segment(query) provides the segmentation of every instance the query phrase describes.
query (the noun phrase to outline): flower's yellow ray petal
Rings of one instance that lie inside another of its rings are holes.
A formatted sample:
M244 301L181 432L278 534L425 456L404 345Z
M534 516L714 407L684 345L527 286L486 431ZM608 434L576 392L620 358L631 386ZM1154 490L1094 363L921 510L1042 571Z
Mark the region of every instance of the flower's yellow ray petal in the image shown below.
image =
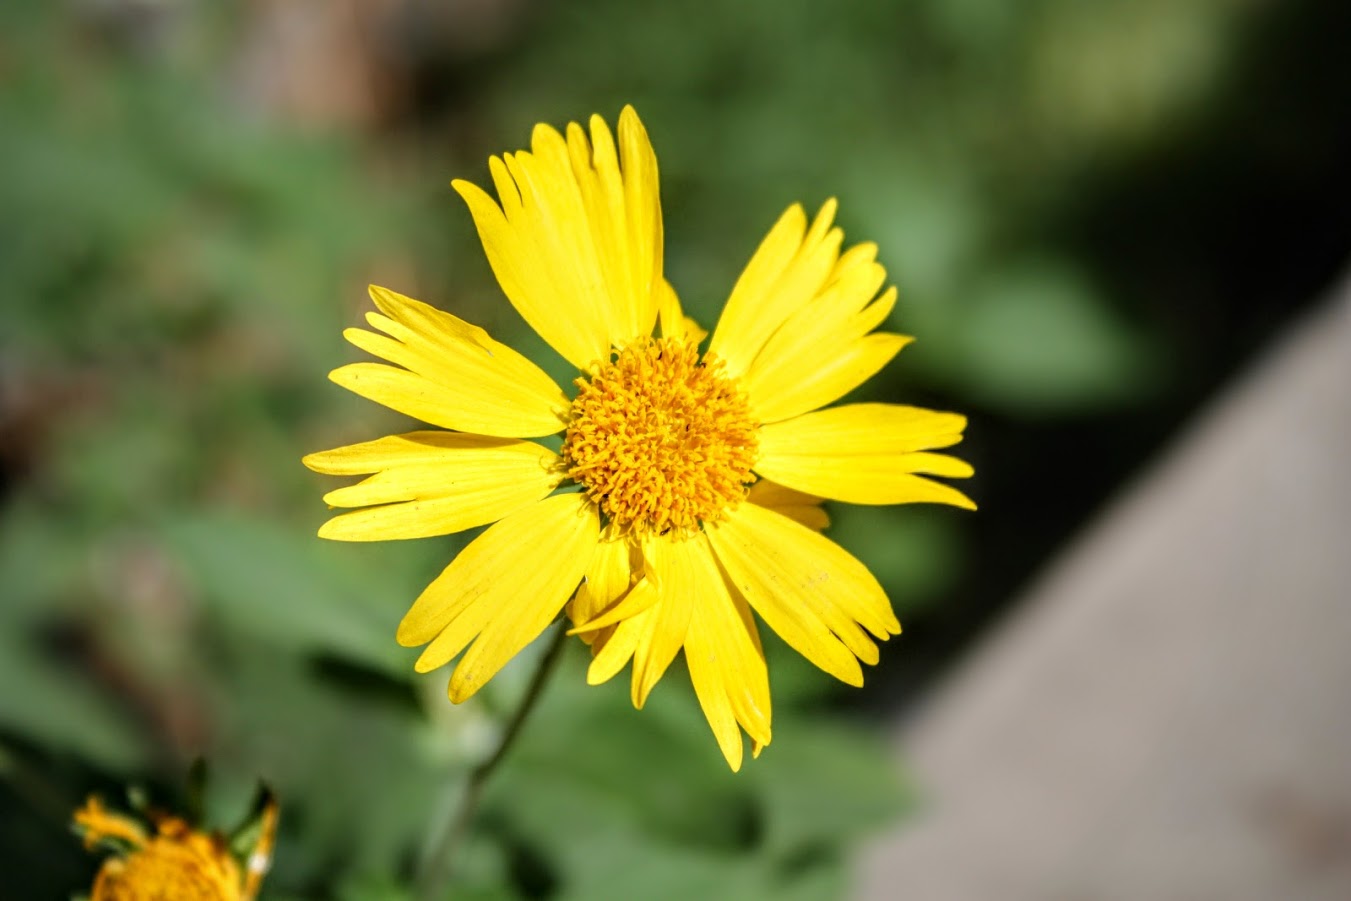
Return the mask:
M601 259L603 248L596 245L590 226L590 212L576 180L566 142L556 129L542 122L532 130L531 153L518 153L515 158L532 183L530 194L534 202L533 207L527 206L528 226L534 238L534 246L544 254L557 284L564 286L564 296L580 309L587 309L602 328L601 337L607 349L614 342L619 299L609 294L612 285L607 281ZM523 200L528 193L522 188Z
M608 626L593 632L582 633L578 636L586 644L590 647L593 657L599 654L616 631L617 626Z
M528 324L569 362L581 370L607 353L608 327L597 314L589 300L576 298L572 293L549 295L549 280L545 273L548 250L537 248L535 230L527 221L538 213L533 193L527 192L522 182L526 176L521 172L516 183L521 186L523 206L516 222L510 222L489 195L476 185L463 180L454 180L452 185L469 207L490 265L504 293Z
M731 583L779 636L819 667L851 685L862 684L862 673L850 644L866 651L855 623L881 637L901 630L884 592L864 566L837 545L801 524L754 504L742 504L722 522L708 526L707 535Z
M567 401L558 385L537 365L511 347L495 340L483 329L427 304L378 286L369 286L370 297L383 315L366 314L370 324L439 366L446 376L458 380L459 385L493 382L497 401L513 407L547 409L556 418L566 409Z
M959 415L888 404L854 404L814 412L762 427L756 472L769 479L818 496L860 504L941 503L972 509L976 506L959 490L919 477L920 473L962 478L972 475L971 466L951 456L920 452L954 445L960 441L966 418Z
M400 644L411 647L430 642L415 666L422 673L446 664L476 638L480 639L464 658L452 683L452 692L460 701L488 679L509 657L536 637L566 604L590 562L598 542L599 524L595 508L584 496L576 493L551 496L499 521L470 543L418 597L399 625L396 637Z
M540 447L530 442L519 442L506 438L433 431L417 431L311 453L302 458L302 464L320 474L343 476L366 475L405 466L420 466L433 465L453 458L463 450L473 448L496 449L528 444L533 447Z
M871 378L911 339L898 335L870 335L888 316L896 303L896 289L890 289L877 298L887 272L875 261L877 246L866 242L843 252L834 266L814 287L810 298L777 323L744 375L747 397L758 420L768 424L828 405Z
M650 608L652 617L648 628L644 630L635 649L631 693L633 705L641 710L649 693L664 673L684 643L693 605L700 600L694 593L694 585L697 578L695 552L688 541L658 539L648 543L644 548L648 565L654 573L659 594L658 602Z
M677 295L673 287L667 282L663 281L658 294L659 320L662 337L679 337L697 345L707 336L708 332L704 329L692 318L684 315Z
M830 524L830 516L818 505L788 505L769 507L774 511L818 532L825 530Z
M800 360L797 368L789 366L765 371L752 382L747 381L747 393L752 411L759 421L766 423L779 422L819 408L838 399L865 382L887 365L913 338L889 333L872 333L834 347L832 352L823 352L810 361Z
M576 180L597 253L597 263L612 292L611 301L600 311L605 320L608 335L636 334L632 276L631 256L625 233L626 224L622 180L609 129L600 117L594 116L592 126L596 144L594 151L580 125L571 122L567 127L567 148L573 175Z
M768 479L760 478L752 485L747 494L748 501L786 516L818 532L829 526L830 518L821 507L822 499L778 484Z
M735 716L726 688L724 675L714 662L696 664L692 662L689 667L692 683L701 708L714 734L720 749L733 772L738 772L742 764L744 751L742 733ZM698 659L702 661L708 652L705 648L709 643L701 633L699 638L692 637L686 648L687 659L691 652L690 643L697 648Z
M755 255L730 299L709 350L728 360L728 374L741 376L751 407L759 422L775 422L812 410L838 399L879 371L911 339L896 335L870 335L890 314L897 296L894 288L877 297L887 273L875 260L877 246L866 242L839 254L839 229L828 229L836 207L831 200L822 210L809 232L803 233L803 217L786 214Z
M895 287L873 300L885 279L885 270L873 260L875 246L862 245L845 252L816 296L786 319L766 342L745 375L744 384L753 411L760 422L774 422L804 413L834 401L876 374L911 338L892 334L868 334L885 320L896 303Z
M783 481L812 487L833 499L861 505L886 505L910 503L928 503L949 505L971 510L977 509L976 503L958 489L905 471L903 456L895 458L858 458L848 463L851 469L847 474L840 471L841 461L802 457L777 459L764 471Z
M683 337L685 333L686 318L684 316L678 296L673 286L664 279L658 290L657 295L660 328L662 337Z
M492 268L505 294L529 324L569 361L581 369L607 357L610 347L650 333L657 315L657 291L662 279L662 226L656 158L642 124L630 106L620 116L618 149L603 119L592 117L590 142L579 124L568 125L566 139L547 124L534 128L531 150L490 159L490 169L502 206L475 185L458 179L452 184L468 204Z
M308 455L302 461L315 471L342 475L375 473L361 483L334 490L323 498L332 506L351 507L455 495L485 480L494 482L517 479L554 487L561 480L556 453L532 441L450 432L424 431L391 436Z
M811 451L840 456L863 456L902 453L948 447L958 442L966 425L966 417L955 413L936 411L911 406L877 403L857 403L818 411L784 422L763 426L760 431L760 449L784 454ZM820 494L809 489L799 489L811 494Z
M740 764L742 728L758 743L768 744L771 736L771 713L768 673L753 619L743 600L730 592L704 535L697 535L686 541L694 552L696 581L694 585L697 601L693 606L685 643L685 656L696 693L723 750L734 770ZM732 713L730 729L723 718L724 711Z
M522 207L521 195L506 164L501 157L493 156L489 160L490 173L501 204L501 209L508 220L513 219L520 215Z
M709 351L725 361L728 375L736 377L746 373L766 342L785 321L814 298L827 283L837 263L843 233L831 227L837 203L832 199L825 202L809 230L801 206L794 205L783 214L759 247L734 287L714 332Z
M602 646L598 639L596 645L600 646L588 669L587 680L589 685L601 685L620 672L633 655L641 639L649 632L656 615L653 607L648 609L619 624Z
M581 526L572 524L577 537L573 544L575 558L555 576L554 584L538 595L521 592L502 605L498 615L491 621L465 653L456 667L449 684L448 695L454 704L462 702L475 693L508 662L540 634L559 615L583 570L589 553L594 552L598 540L599 520L594 506L588 505L580 517Z
M876 261L879 246L874 242L865 241L851 247L841 254L832 275L832 279L836 279L844 273L852 270L857 266L862 266Z
M824 499L785 486L767 479L760 479L751 485L747 495L747 499L764 507L773 509L786 506L800 506L820 504Z
M568 634L582 634L594 632L633 617L656 604L659 598L659 594L654 582L643 578L616 604L598 615L575 626Z
M627 592L631 585L630 549L628 540L602 540L585 573L583 581L567 608L568 617L575 624L580 624L592 619L610 606ZM586 632L581 637L589 644L597 638L595 632Z
M445 331L433 332L421 323L410 325L372 312L367 319L390 336L349 328L343 334L355 345L402 368L373 363L353 363L329 373L332 381L362 396L429 423L456 430L501 437L538 437L562 430L568 401L556 384L529 361L466 324L426 306L427 311L446 317ZM457 331L450 320L465 328ZM383 289L372 289L373 297Z
M323 499L332 506L345 507L384 505L337 516L318 530L321 538L360 541L413 538L450 533L494 521L548 495L563 477L555 453L532 442L448 432L414 432L312 454L302 461L316 471L340 475L376 473L360 483L331 491Z
M883 323L895 307L897 293L894 287L889 288L880 296L875 296L886 273L879 264L869 264L855 268L827 286L785 321L766 343L750 369L749 376L761 370L792 364L792 358L817 357L832 345L855 340Z
M632 336L651 334L657 315L657 289L663 280L664 232L659 193L659 175L656 157L646 130L633 107L627 104L621 112L619 123L619 148L622 167L627 229L627 244L631 252L634 288L630 303ZM597 115L591 121L593 136L604 123Z

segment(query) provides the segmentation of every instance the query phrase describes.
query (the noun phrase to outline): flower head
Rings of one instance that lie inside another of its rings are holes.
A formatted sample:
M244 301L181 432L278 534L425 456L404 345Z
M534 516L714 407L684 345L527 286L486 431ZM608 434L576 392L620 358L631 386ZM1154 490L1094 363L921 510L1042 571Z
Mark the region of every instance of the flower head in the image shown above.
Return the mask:
M244 864L237 860L223 835L199 831L179 817L156 815L153 834L137 819L108 810L97 796L90 796L73 817L76 828L82 833L86 847L92 849L104 844L117 852L105 860L97 873L89 901L254 901L268 865L275 831L277 807L269 800L262 812L258 841Z
M447 431L417 431L309 455L304 463L320 473L368 477L324 496L332 506L358 508L327 521L319 535L342 540L374 540L446 534L490 523L421 594L398 627L400 643L425 647L415 667L427 672L460 657L448 690L456 703L469 697L565 610L593 653L588 682L603 683L632 661L632 699L638 707L682 650L696 694L730 766L742 764L744 729L756 754L772 738L768 678L754 613L810 661L849 684L862 684L861 662L877 663L877 643L901 630L882 588L862 564L824 536L823 498L861 504L928 502L975 508L962 493L927 476L967 477L970 466L938 451L961 441L965 417L906 406L862 403L825 408L880 370L911 339L878 331L896 302L871 243L842 248L833 199L811 221L797 204L782 214L737 281L711 339L683 315L676 293L663 276L663 232L655 155L635 111L624 108L616 139L600 116L563 134L544 124L534 128L531 150L489 159L498 201L472 183L453 182L469 207L497 281L522 318L579 371L571 397L534 364L468 322L387 289L372 286L371 330L348 329L349 341L391 364L363 362L340 367L330 378L354 392ZM528 439L563 433L560 454Z

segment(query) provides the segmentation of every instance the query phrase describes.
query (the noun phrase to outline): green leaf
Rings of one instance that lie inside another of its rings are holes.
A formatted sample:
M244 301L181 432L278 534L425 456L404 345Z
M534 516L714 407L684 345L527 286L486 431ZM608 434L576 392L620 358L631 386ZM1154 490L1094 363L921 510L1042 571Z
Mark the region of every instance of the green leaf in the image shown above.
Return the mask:
M1142 341L1111 309L1085 278L1064 263L1028 259L991 273L974 287L961 311L963 326L960 338L960 371L970 393L985 403L1017 413L1045 414L1071 412L1136 398L1153 385L1147 370L1148 357Z
M805 851L843 849L896 818L905 808L911 795L902 781L900 765L879 735L825 717L802 715L776 718L774 740L747 775L755 782L765 808L766 833L765 844L771 852L789 859Z
M414 593L404 578L381 578L378 572L362 565L361 553L348 546L332 544L270 521L241 514L208 512L183 514L166 519L161 525L163 540L197 582L211 611L232 627L267 639L270 643L295 650L331 653L399 678L410 676L412 659L394 640L395 626Z
M91 763L116 771L128 771L146 760L150 751L145 737L90 680L75 661L46 651L39 638L62 609L51 601L71 588L72 574L80 571L82 558L72 536L54 522L28 507L17 507L0 528L0 571L6 574L6 598L0 606L0 683L12 688L0 693L0 724L34 742L80 756Z

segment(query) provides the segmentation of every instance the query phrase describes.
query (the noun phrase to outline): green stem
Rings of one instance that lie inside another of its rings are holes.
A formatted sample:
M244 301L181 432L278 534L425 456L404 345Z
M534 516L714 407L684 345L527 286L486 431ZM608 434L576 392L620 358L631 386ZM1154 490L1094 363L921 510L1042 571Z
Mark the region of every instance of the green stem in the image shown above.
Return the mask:
M424 901L433 901L446 897L445 890L451 874L455 854L466 838L480 803L486 783L502 762L521 730L524 723L535 706L560 658L567 631L565 625L558 625L535 670L518 706L507 723L493 753L471 771L454 813L438 840L425 856L418 876L419 896Z

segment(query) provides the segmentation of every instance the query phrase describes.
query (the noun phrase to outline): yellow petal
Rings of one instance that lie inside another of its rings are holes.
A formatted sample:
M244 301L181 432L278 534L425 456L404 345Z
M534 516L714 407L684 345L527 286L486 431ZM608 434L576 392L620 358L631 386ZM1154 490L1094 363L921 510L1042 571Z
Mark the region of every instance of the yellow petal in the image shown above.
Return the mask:
M868 257L854 257L856 263L840 272L857 247L843 255L833 278L811 302L791 316L768 341L752 365L743 382L756 419L769 424L830 404L874 375L913 339L906 336L884 333L869 334L889 316L897 295L893 287L873 301L886 272Z
M822 208L810 230L805 230L805 217L797 206L784 214L751 260L732 294L709 349L725 360L729 376L741 376L753 413L759 422L774 422L804 413L836 400L878 372L910 339L900 335L868 334L885 320L896 302L894 288L877 297L887 273L875 260L877 245L865 242L840 254L841 231L829 227L836 209L833 199Z
M790 518L815 531L821 531L828 527L830 521L829 517L821 507L822 498L794 490L767 479L761 478L752 485L747 494L747 501L772 510Z
M633 655L641 639L649 632L656 615L652 607L644 611L618 625L602 646L599 640L593 647L600 645L588 669L587 682L591 685L600 685L619 673Z
M658 602L650 608L650 625L641 635L634 653L631 693L634 706L641 709L649 693L664 673L684 643L693 605L696 601L695 587L698 576L695 552L688 541L657 539L645 547L649 567L653 570L659 595Z
M521 191L522 211L511 223L489 195L476 185L463 180L454 180L452 185L469 207L491 268L504 293L528 324L567 360L581 370L607 353L608 327L593 302L580 296L574 284L569 284L547 301L548 282L545 259L552 263L551 256L563 256L568 252L556 246L559 242L536 233L558 227L540 211L535 196L527 187L526 174L511 173ZM569 264L559 269L563 277L575 279L574 268ZM537 246L542 239L547 241L545 249ZM535 216L540 220L538 226L530 221Z
M725 688L722 672L712 663L700 665L690 664L691 679L697 698L722 752L733 772L737 772L741 768L744 751L742 735ZM700 645L708 645L703 638L694 640ZM701 658L708 652L701 649L699 653Z
M842 232L831 227L837 203L832 199L825 203L809 230L802 207L794 205L783 214L759 247L734 287L715 330L709 350L725 362L728 375L738 377L746 372L771 336L783 323L815 297L830 277L838 259Z
M901 630L883 590L864 566L833 542L794 521L754 504L742 504L723 521L707 527L707 535L731 583L773 630L789 644L822 669L850 684L862 685L862 673L851 645L868 653L860 640L859 624L880 638Z
M302 462L318 472L341 475L376 473L362 482L329 492L323 499L332 506L351 507L385 505L336 516L321 527L319 537L339 540L362 541L413 538L452 533L497 520L549 494L562 478L555 453L532 442L448 432L413 432L308 455Z
M829 274L813 287L810 298L785 317L759 350L745 375L744 384L754 414L760 422L776 422L833 402L872 376L911 339L891 334L870 335L889 315L897 299L894 287L877 298L887 273L875 260L876 246L867 242L849 249L838 258Z
M499 521L470 543L420 595L399 625L397 640L407 647L430 642L415 666L422 673L446 664L472 642L449 684L452 700L459 702L471 695L559 614L585 572L599 541L599 520L595 507L584 495L576 493L552 496Z
M663 278L664 232L659 192L659 175L656 157L645 128L631 104L621 111L619 122L620 155L623 174L628 246L630 250L633 289L628 302L631 331L620 338L651 334L657 316L656 291ZM593 136L604 123L597 115L591 121Z
M959 415L888 404L854 404L814 412L762 427L756 473L780 483L818 496L860 504L886 504L920 502L943 503L973 509L975 505L958 490L921 477L917 472L964 479L972 474L971 466L951 456L919 452L952 446L960 441L966 418Z
M686 541L694 551L696 580L693 586L697 600L693 607L685 642L685 656L696 694L732 770L739 768L742 752L741 728L759 744L768 744L771 736L770 696L767 669L754 622L744 600L731 594L704 535L700 534Z
M602 540L585 573L583 580L567 610L568 616L574 624L580 624L592 619L609 607L631 588L630 548L628 540ZM583 640L593 637L588 634Z
M701 343L708 333L702 329L694 319L684 315L677 294L668 282L663 281L660 289L658 302L659 308L661 333L663 337L682 337L694 344Z
M758 421L766 423L778 422L818 408L837 400L875 375L913 339L906 336L887 333L874 333L836 346L830 353L822 353L819 360L799 360L795 375L792 366L764 371L747 390L752 411Z
M545 373L518 353L490 338L485 331L429 306L372 285L371 296L388 315L368 314L368 321L386 334L348 328L343 334L355 345L402 368L372 363L356 363L336 369L329 378L353 392L428 423L455 430L502 437L538 437L562 430L568 401L561 390Z
M532 136L532 149L489 161L502 206L473 184L458 180L452 184L468 204L491 266L505 294L525 319L548 342L579 369L608 357L610 347L650 333L657 315L657 291L662 278L662 230L656 158L643 126L630 106L620 116L618 154L608 128L600 117L592 117L590 143L579 125L569 124L567 140L549 125L536 126Z
M580 634L597 631L631 618L655 605L660 597L654 581L643 578L616 604L596 616L577 625L569 634Z
M553 422L567 409L568 401L559 386L538 366L512 348L493 339L485 330L429 305L378 286L370 286L370 296L383 315L367 313L370 324L436 365L442 377L457 379L456 388L493 384L494 401L513 409L530 410L540 423L536 428L554 427ZM510 435L506 437L538 437L535 432Z

